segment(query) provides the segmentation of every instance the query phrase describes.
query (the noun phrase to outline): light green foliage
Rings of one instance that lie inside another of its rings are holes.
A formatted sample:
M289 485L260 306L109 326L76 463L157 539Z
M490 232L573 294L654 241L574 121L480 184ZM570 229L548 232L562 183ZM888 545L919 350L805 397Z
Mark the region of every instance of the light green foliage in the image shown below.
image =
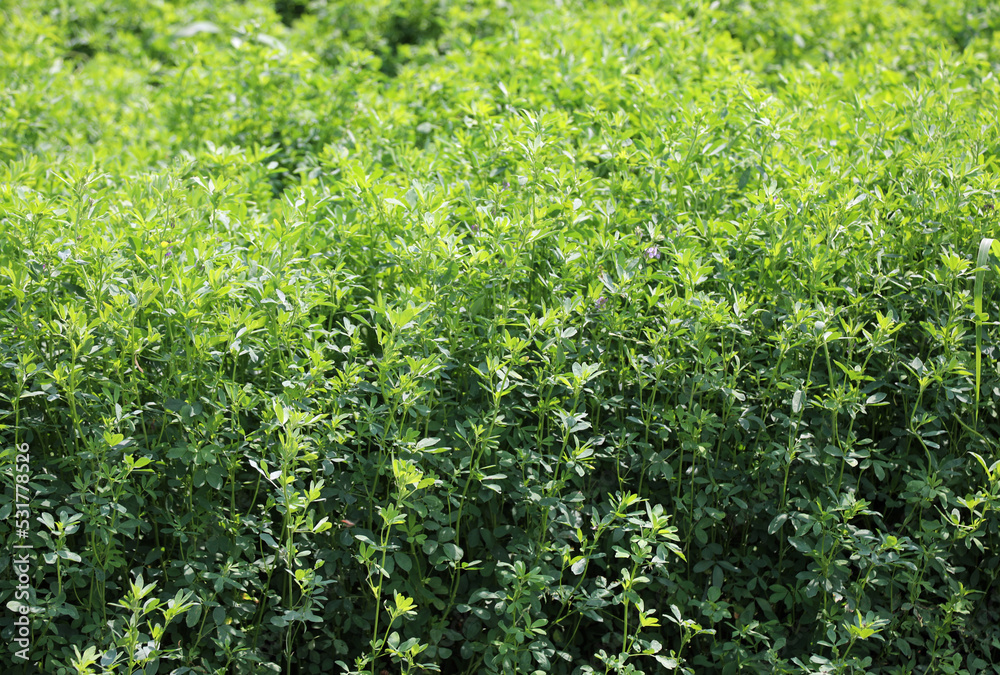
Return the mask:
M295 1L42 0L4 4L0 16L0 535L8 545L0 556L0 632L9 646L22 607L31 619L31 658L44 673L589 673L1000 673L1000 461L998 457L997 202L1000 197L1000 9L981 0L635 2L459 0ZM31 597L15 598L15 473L29 447Z

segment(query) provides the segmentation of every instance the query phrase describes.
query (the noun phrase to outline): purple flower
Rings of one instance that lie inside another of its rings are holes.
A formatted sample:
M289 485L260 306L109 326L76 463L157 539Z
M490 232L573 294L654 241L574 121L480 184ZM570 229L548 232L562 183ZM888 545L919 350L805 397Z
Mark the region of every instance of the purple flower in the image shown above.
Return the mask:
M606 308L607 304L607 297L601 296L595 300L594 305L596 310L600 311Z
M645 249L644 254L648 260L658 260L661 258L661 254L657 246L652 246Z

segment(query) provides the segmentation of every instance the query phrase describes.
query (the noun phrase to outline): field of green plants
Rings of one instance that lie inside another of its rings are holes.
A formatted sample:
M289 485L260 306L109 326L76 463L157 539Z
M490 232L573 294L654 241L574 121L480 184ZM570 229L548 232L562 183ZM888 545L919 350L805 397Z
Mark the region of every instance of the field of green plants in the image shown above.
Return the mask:
M588 0L244 0L14 0L0 4L0 630L8 673L153 675L722 673L1000 674L1000 266L1000 5L992 0L662 0L623 2Z

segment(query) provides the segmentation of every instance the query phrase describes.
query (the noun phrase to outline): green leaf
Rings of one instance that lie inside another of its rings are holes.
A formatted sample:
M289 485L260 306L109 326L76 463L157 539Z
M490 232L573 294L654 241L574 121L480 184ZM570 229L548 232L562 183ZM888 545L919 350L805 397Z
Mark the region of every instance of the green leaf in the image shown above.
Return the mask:
M206 476L206 480L211 487L217 490L222 488L226 474L220 465L216 464L211 466L207 469Z
M442 549L446 557L451 560L456 562L460 560L464 553L463 549L453 543L446 543L442 545Z
M424 438L417 442L415 449L419 451L433 446L437 444L441 439L434 437L429 438Z
M799 389L794 392L792 403L792 407L793 413L800 413L804 407L805 397L804 390Z
M405 552L396 552L393 557L397 566L405 572L410 572L413 566L411 558Z
M410 306L403 310L397 311L387 307L385 313L388 321L391 327L396 330L404 328L415 318L427 308L429 304L425 303L418 306Z

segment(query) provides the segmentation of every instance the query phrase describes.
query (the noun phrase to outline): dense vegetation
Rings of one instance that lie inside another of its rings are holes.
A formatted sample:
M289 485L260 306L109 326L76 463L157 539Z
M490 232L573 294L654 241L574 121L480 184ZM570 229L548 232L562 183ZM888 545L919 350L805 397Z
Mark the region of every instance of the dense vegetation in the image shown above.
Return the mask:
M3 480L0 574L5 661L19 665L17 617L30 617L29 671L53 674L462 673L1000 673L1000 367L997 320L996 202L1000 196L1000 6L990 0L565 2L482 0L177 1L39 0L0 7L0 445ZM29 598L19 597L14 545L32 546ZM18 526L17 475L30 471L30 527Z

